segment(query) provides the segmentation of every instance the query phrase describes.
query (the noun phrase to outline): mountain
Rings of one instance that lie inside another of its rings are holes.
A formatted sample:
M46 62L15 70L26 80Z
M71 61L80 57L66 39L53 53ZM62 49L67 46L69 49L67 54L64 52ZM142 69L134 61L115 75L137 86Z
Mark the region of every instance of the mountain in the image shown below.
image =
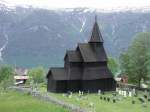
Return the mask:
M87 42L89 39L91 34L91 30L94 22L94 16L97 15L98 17L98 22L103 36L105 49L109 55L117 58L121 52L125 51L131 43L134 38L135 34L139 32L150 31L150 11L134 11L130 10L126 11L112 11L114 12L99 11L94 9L82 8L51 10L37 8L27 7L29 8L21 7L16 7L12 9L5 6L1 4L0 7L0 63L6 63L18 66L27 67L43 66L47 68L53 66L63 66L63 60L66 50L74 49L77 45L77 43Z

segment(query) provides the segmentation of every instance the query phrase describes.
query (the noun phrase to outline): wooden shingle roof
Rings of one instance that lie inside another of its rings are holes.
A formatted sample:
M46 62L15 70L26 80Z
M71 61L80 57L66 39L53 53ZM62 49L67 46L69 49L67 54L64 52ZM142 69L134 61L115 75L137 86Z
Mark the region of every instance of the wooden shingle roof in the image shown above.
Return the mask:
M68 56L69 62L82 62L82 58L79 52L77 51L70 50L68 51L67 51L66 55Z
M107 60L107 57L104 49L103 46L102 46L98 48L97 47L97 51L93 51L95 50L93 49L91 44L89 43L81 43L83 44L79 44L78 47L80 51L84 62L102 62Z
M55 80L67 80L67 74L64 68L60 68L58 67L56 68L52 68L50 69L48 74L47 75L47 79L51 74Z
M92 62L95 61L93 62L97 61L95 53L93 51L92 46L91 48L90 44L84 43L80 44L78 46L84 61L85 62Z
M99 27L97 22L97 18L96 17L95 21L92 31L91 37L89 42L103 42L103 40Z

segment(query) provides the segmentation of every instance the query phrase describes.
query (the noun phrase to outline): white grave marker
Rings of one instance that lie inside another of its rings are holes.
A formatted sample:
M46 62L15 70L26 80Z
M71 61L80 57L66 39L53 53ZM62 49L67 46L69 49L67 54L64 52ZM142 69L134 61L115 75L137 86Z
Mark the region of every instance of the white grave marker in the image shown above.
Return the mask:
M124 91L124 97L127 97L127 93L128 92Z
M132 97L132 93L133 92L129 91L129 97Z
M101 90L98 90L98 95L101 95Z
M121 95L121 90L119 90L119 95Z

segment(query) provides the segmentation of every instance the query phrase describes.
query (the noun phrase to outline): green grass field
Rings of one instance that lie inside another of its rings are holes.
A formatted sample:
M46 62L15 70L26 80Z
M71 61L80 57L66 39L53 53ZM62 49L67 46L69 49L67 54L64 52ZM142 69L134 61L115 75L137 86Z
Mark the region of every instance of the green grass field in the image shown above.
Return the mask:
M16 92L12 91L8 92L6 92L0 93L0 112L69 112L69 110L65 109L62 107L46 102L33 98L33 97L26 94Z
M80 107L88 109L92 111L101 112L150 112L150 102L146 101L146 107L144 107L138 99L138 97L134 97L135 103L136 104L132 104L132 98L130 97L123 98L122 96L122 100L118 101L115 102L117 103L113 103L112 99L110 102L105 101L100 99L100 98L101 97L96 94L90 94L80 99L76 97L78 97L78 94L73 94L72 98L69 98L60 94L49 93L49 95L53 96L66 102L67 102L80 106ZM105 97L103 96L107 97L111 97L113 96L109 93L106 94L102 96ZM94 108L90 108L89 105L91 103L95 104L94 105Z
M143 106L138 99L138 97L134 97L135 103L136 104L133 104L131 103L133 98L129 97L123 98L122 96L122 100L118 101L115 102L117 103L113 103L112 100L109 102L102 100L99 98L101 97L96 94L89 94L79 98L77 93L74 93L72 97L70 98L61 94L49 93L49 95L66 102L72 104L76 105L82 108L85 108L91 110L91 112L150 112L150 102L146 101L146 107ZM32 97L32 96L22 93L15 92L13 91L9 91L11 92L0 93L0 112L69 112L69 110L63 108L63 107L55 105L51 103L45 102ZM107 97L113 97L112 94L113 93L107 93L104 95L100 95L104 98L104 96ZM88 105L92 103L95 105L92 108ZM42 89L41 92L46 92L45 89ZM141 93L140 93L139 97L143 94Z

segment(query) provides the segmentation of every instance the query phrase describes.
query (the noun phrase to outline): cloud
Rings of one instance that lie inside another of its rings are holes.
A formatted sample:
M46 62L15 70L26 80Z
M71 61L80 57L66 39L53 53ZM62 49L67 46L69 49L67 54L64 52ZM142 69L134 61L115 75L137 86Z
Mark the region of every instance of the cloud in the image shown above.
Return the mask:
M66 8L83 7L98 8L102 9L109 8L126 7L130 7L130 8L134 7L138 8L139 7L150 6L150 0L3 0L4 1L8 4L11 5L31 5L36 7L49 8ZM2 0L0 0L1 2Z

